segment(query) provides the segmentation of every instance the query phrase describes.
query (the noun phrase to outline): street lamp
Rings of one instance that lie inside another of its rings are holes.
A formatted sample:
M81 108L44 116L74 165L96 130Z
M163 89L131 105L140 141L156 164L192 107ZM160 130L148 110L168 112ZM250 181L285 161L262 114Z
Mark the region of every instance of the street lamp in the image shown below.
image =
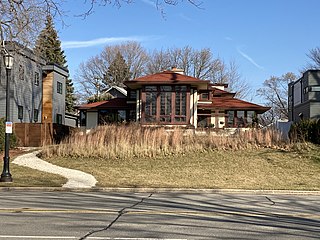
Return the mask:
M10 135L12 127L12 123L8 121L10 121L10 83L9 79L12 67L13 67L13 60L14 60L13 56L6 52L4 56L4 60L6 71L6 116L5 118L6 122L5 143L5 153L4 158L3 171L1 175L0 182L12 182L12 175L10 174L9 163L10 158L9 156L10 136ZM10 125L11 129L9 129L8 125Z

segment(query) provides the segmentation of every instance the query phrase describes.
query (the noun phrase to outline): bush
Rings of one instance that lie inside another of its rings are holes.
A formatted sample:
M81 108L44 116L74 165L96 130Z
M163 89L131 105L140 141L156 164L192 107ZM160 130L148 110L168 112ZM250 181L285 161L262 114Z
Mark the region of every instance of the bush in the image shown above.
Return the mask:
M317 120L311 120L307 119L309 120L303 120L297 123L292 124L291 129L290 127L289 136L291 141L304 141L311 142L316 144L320 144L320 118L317 122Z
M4 118L0 118L0 151L4 150L5 146L5 120ZM13 148L17 146L17 139L15 135L16 134L10 134L10 148Z

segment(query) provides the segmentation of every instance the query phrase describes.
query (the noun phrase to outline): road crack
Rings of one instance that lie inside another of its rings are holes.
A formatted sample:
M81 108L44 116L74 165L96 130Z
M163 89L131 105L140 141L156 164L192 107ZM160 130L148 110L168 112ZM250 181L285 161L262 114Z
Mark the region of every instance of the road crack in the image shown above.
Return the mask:
M140 201L135 203L132 205L128 207L125 207L119 211L117 217L107 226L103 228L96 230L89 231L89 232L80 238L78 239L80 240L84 240L91 236L92 235L96 233L108 230L114 224L125 214L129 212L128 209L134 208L135 207L143 203L145 200L150 198L153 194L152 192L150 195L146 197L141 199Z
M268 197L266 196L265 196L267 200L271 202L272 204L270 205L275 205L276 203Z

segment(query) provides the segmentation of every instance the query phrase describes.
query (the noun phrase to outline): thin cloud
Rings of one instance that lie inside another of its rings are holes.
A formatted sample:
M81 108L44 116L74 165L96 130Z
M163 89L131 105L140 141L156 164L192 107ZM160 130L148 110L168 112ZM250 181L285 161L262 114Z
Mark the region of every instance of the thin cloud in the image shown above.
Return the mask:
M142 0L142 2L146 4L155 8L157 7L155 2L151 0Z
M227 36L226 38L225 36L225 40L230 41L234 40L232 38Z
M191 18L187 16L182 13L181 14L180 12L179 17L187 21L192 21L192 18Z
M238 53L241 55L251 63L258 68L262 70L264 70L264 67L255 62L252 58L245 53L243 52L238 48L237 49Z
M114 43L122 42L127 41L141 41L145 39L142 37L111 37L109 38L99 38L86 41L63 41L62 44L62 48L66 49L77 48L86 48L100 45Z

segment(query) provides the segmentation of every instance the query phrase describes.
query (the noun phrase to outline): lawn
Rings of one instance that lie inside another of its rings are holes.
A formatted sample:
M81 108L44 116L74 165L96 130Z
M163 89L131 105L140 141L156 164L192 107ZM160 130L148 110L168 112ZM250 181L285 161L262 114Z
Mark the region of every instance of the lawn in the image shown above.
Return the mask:
M35 170L30 168L19 166L13 163L10 163L10 171L12 175L13 182L9 183L4 183L0 182L0 187L61 187L68 180L61 176ZM19 150L15 149L10 151L10 161L12 161L15 157L26 152ZM0 152L1 159L1 173L3 168L2 159L3 153Z
M320 190L320 146L310 145L297 150L283 150L268 148L263 148L252 150L224 150L206 151L195 153L191 153L183 155L179 154L163 157L121 159L99 158L95 157L85 158L75 158L57 157L45 159L48 161L61 166L81 170L94 175L98 181L97 187L141 187L164 188L199 188L222 189L276 189L299 190Z

